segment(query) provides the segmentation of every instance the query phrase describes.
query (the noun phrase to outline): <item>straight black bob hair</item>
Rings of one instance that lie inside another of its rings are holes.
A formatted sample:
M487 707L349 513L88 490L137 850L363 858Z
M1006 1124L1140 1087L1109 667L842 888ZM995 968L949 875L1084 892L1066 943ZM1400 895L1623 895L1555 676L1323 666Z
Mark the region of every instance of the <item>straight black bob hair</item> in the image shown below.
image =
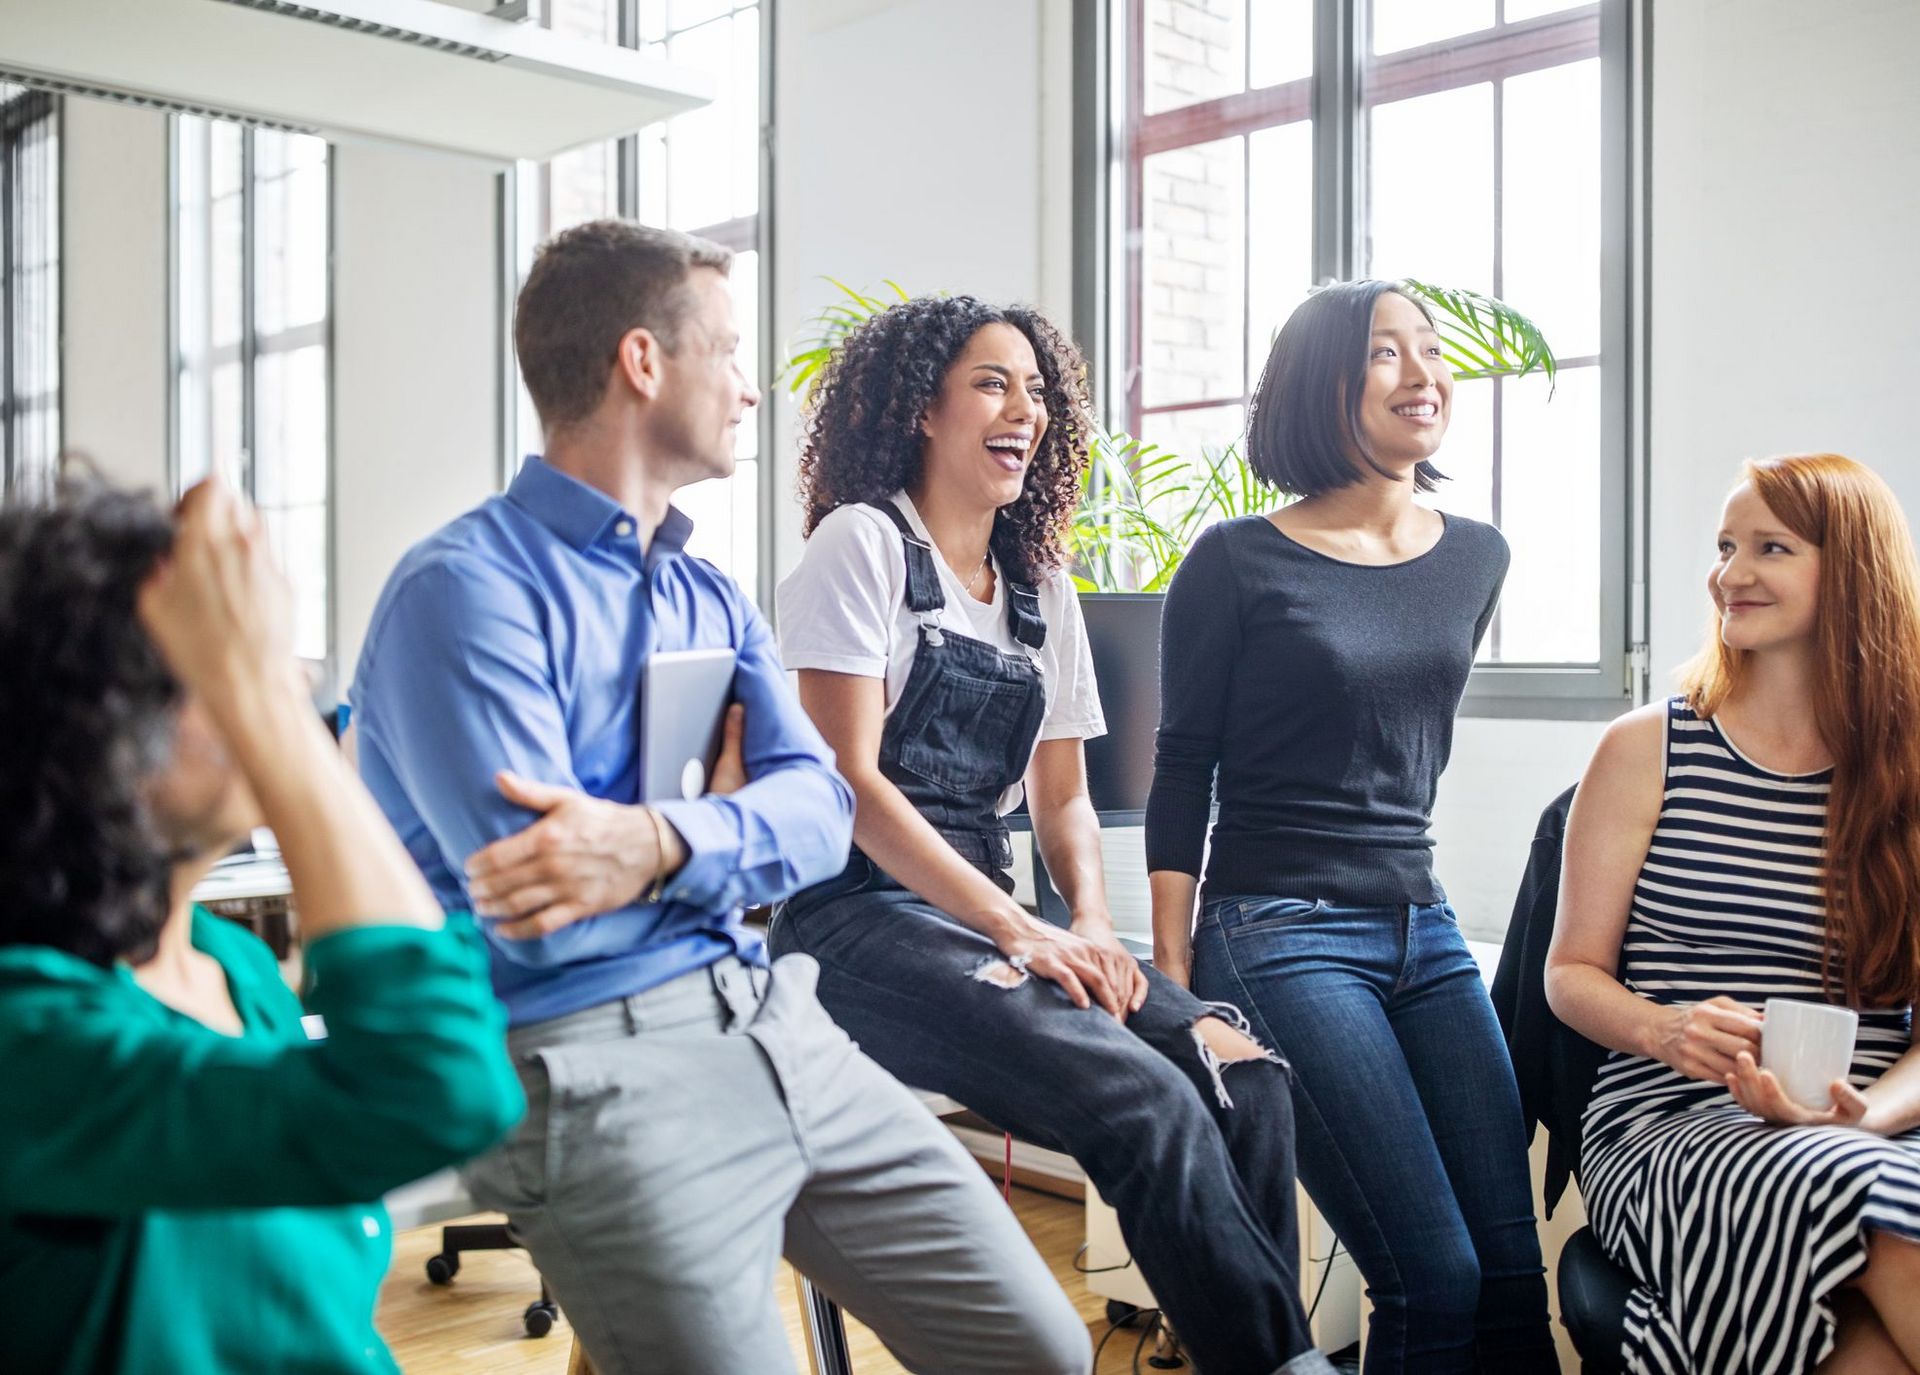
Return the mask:
M1294 311L1276 338L1249 409L1245 459L1261 482L1295 496L1310 497L1359 482L1364 475L1349 453L1383 476L1393 476L1369 454L1359 421L1376 303L1390 291L1412 302L1432 322L1427 307L1397 282L1368 279L1330 284L1315 291ZM1417 464L1413 480L1417 491L1432 492L1445 476L1427 461Z

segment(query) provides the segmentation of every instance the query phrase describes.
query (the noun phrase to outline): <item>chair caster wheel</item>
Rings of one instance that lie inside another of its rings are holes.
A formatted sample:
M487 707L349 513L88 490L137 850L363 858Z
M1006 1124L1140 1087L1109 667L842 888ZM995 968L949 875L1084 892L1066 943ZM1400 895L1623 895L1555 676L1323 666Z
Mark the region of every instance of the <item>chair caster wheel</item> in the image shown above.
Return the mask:
M1160 1356L1156 1355L1148 1357L1147 1364L1156 1369L1164 1369L1168 1370L1183 1368L1186 1364L1185 1360L1177 1356Z
M1139 1315L1141 1311L1138 1306L1116 1299L1109 1299L1106 1303L1106 1316L1110 1326L1123 1327L1130 1325Z
M544 1338L552 1331L558 1316L557 1306L547 1301L537 1301L528 1306L523 1316L523 1324L528 1338Z
M447 1286L460 1270L460 1259L457 1253L441 1253L430 1257L425 1264L426 1275L430 1283L436 1286Z

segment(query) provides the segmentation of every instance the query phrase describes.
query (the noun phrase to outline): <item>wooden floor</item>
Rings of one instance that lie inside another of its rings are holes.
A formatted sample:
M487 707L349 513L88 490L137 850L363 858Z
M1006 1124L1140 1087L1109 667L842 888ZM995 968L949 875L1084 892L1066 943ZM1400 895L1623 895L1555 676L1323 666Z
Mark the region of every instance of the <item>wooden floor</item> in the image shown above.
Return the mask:
M503 1375L565 1375L571 1336L564 1319L546 1339L530 1340L522 1334L521 1313L535 1295L535 1272L522 1252L468 1253L454 1283L438 1289L424 1279L424 1261L439 1249L438 1226L398 1234L394 1265L381 1291L379 1323L406 1375L467 1375L478 1372ZM1084 1236L1084 1213L1079 1203L1016 1187L1012 1199L1021 1221L1086 1321L1096 1343L1107 1331L1104 1299L1091 1294L1072 1264ZM849 1318L848 1327L856 1375L900 1375L901 1368L869 1332ZM784 1263L775 1286L799 1375L805 1375L806 1365L791 1275ZM1095 1375L1121 1375L1132 1370L1138 1335L1135 1329L1121 1329L1107 1343Z

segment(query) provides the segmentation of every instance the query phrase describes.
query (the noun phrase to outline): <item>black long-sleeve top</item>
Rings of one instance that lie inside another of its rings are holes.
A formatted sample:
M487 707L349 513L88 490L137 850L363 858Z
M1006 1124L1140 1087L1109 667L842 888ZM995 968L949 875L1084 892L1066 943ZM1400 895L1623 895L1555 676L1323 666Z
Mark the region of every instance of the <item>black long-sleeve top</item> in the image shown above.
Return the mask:
M1166 598L1162 634L1162 712L1145 825L1148 867L1200 875L1216 775L1219 812L1204 876L1208 895L1284 895L1358 905L1437 902L1443 898L1432 871L1430 820L1438 779L1450 755L1454 718L1509 564L1505 540L1493 526L1449 515L1439 543L1423 555L1387 567L1353 564L1318 553L1287 537L1262 515L1228 520L1204 532L1176 573Z

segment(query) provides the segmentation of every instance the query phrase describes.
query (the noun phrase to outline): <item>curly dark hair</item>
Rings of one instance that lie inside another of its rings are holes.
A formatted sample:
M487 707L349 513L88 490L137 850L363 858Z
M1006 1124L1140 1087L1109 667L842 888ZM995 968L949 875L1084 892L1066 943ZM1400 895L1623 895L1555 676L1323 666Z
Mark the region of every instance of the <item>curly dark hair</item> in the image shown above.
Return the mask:
M181 689L135 616L136 591L174 538L170 519L152 499L96 484L67 487L53 504L19 504L0 509L0 766L0 944L53 946L101 966L150 958L168 911L169 853L144 799L145 785L169 755Z
M1033 346L1043 383L1047 426L1019 497L996 515L991 549L1016 580L1033 584L1065 562L1067 532L1080 497L1092 430L1084 361L1077 348L1041 314L1024 306L993 307L969 296L916 298L890 307L853 329L836 348L809 403L798 484L807 536L833 510L845 504L878 502L918 482L922 460L922 419L938 395L948 370L982 326L1001 322L1019 330Z

